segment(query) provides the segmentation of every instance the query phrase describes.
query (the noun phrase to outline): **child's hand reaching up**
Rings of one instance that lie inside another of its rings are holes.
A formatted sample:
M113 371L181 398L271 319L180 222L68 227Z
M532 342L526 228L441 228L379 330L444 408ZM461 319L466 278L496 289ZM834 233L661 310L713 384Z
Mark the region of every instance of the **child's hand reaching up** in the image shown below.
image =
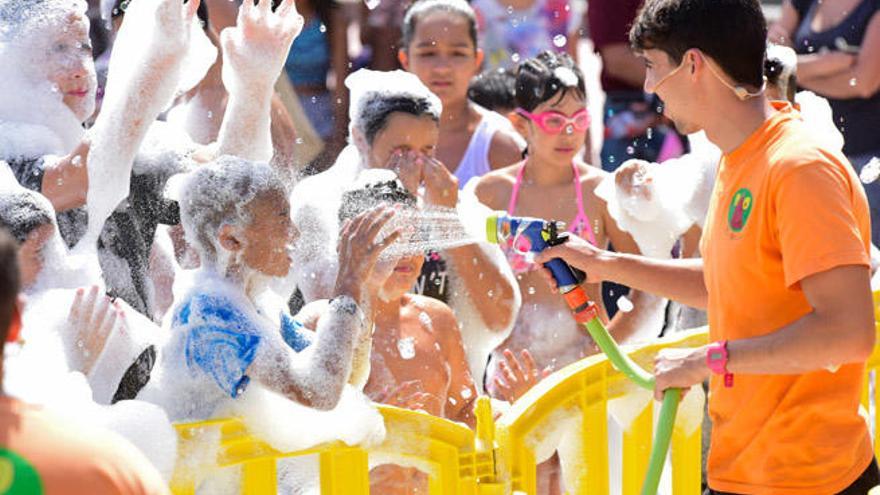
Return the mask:
M252 1L244 1L240 7L236 26L225 29L221 34L221 40L224 56L223 77L224 83L243 90L247 88L261 91L272 88L280 73L292 43L302 30L304 21L296 9L294 0L283 0L273 13L271 9L272 0L260 0L256 6Z
M544 378L549 375L551 371L549 367L539 371L533 358L529 351L524 349L520 352L521 362L511 350L507 349L503 351L504 359L500 363L501 376L495 377L494 382L496 388L504 400L512 404Z
M400 235L400 230L395 230L382 239L377 239L383 227L393 218L396 210L388 207L382 207L361 214L345 223L340 234L338 248L340 265L337 277L335 295L347 295L360 303L365 302L363 298L371 296L363 291L368 283L381 253L388 247L395 242Z
M68 320L71 333L69 337L73 339L74 346L77 350L73 355L71 368L87 375L91 372L106 343L114 331L126 331L128 323L121 305L110 297L99 293L98 286L92 286L87 293L84 288L78 289L70 309Z

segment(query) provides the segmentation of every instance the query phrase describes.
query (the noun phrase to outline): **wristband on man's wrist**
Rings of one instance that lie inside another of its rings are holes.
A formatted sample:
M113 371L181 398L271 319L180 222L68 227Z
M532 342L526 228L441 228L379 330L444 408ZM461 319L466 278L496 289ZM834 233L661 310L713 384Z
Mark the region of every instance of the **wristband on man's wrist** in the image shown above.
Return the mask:
M728 371L727 366L729 360L728 341L722 340L708 345L706 356L706 363L709 369L715 374L723 375L724 383L724 387L729 388L733 386L733 374Z

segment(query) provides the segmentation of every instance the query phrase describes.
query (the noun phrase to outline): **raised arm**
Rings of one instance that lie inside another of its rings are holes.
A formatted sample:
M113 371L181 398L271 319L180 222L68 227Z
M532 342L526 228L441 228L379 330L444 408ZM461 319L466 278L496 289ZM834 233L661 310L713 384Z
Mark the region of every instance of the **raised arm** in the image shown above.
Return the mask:
M345 384L350 380L356 348L366 330L367 324L364 297L371 297L367 285L378 257L384 249L395 241L399 234L395 232L378 242L377 237L382 228L392 218L394 211L386 207L361 214L343 227L339 244L340 265L335 292L336 296L330 303L327 310L318 322L316 342L301 354L296 354L283 343L279 334L273 334L268 344L260 347L260 353L249 368L249 373L266 386L289 399L317 409L333 409L338 402Z
M192 0L185 5L176 0L135 0L129 7L128 13L117 38L111 60L104 104L93 128L76 149L47 169L43 178L42 191L50 200L57 212L79 207L86 203L88 197L110 197L118 201L100 201L112 209L127 196L132 161L149 127L173 96L179 77L179 71L189 44L190 30L200 0ZM90 212L90 216L109 215L110 211Z
M303 19L296 10L294 0L283 0L273 14L270 0L261 0L257 6L247 0L241 5L236 27L225 29L220 35L223 52L223 82L229 94L229 99L218 139L218 153L233 155L256 161L270 161L273 151L270 127L274 87L292 43L302 29Z

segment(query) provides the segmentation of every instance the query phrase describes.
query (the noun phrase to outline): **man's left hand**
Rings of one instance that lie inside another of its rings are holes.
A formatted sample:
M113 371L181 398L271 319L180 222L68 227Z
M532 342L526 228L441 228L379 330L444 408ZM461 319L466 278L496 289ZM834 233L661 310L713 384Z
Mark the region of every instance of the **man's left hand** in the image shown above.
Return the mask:
M711 373L706 363L707 347L675 349L661 349L655 359L654 371L655 377L655 384L654 395L656 400L662 400L665 389L680 388L685 391L695 384L701 383L708 378Z

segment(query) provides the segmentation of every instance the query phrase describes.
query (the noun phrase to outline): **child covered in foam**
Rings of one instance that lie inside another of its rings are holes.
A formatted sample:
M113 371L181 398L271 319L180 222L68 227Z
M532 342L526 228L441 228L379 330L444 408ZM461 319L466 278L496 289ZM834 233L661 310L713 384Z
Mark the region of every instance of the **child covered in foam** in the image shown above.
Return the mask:
M438 300L412 293L424 259L421 253L411 253L399 256L387 255L380 260L374 273L374 282L380 289L372 294L370 303L371 317L375 324L372 342L370 375L365 391L374 401L409 409L417 410L474 426L474 404L477 392L468 364L458 323L450 307ZM400 205L403 218L417 208L415 196L403 188L391 171L372 171L367 184L344 193L339 216L341 222L367 211L386 205ZM380 465L371 471L371 491L385 495L427 492L427 477L415 469L389 465ZM411 239L417 239L421 233L416 231L409 233ZM378 463L384 461L379 454ZM400 459L389 459L392 463Z
M322 410L337 409L346 383L363 381L365 362L357 347L368 335L369 327L361 309L363 298L374 290L367 284L379 254L398 236L396 232L377 242L378 231L394 216L390 209L376 209L351 221L340 236L340 268L332 299L317 319L315 331L310 331L265 296L270 279L287 275L291 264L290 249L297 233L292 225L286 187L269 165L226 156L190 173L180 192L181 216L187 240L198 252L202 267L177 286L170 321L170 339L161 351L154 376L138 397L161 405L175 421L241 415L252 431L282 450L292 450L337 437L354 444L381 430L381 420L360 408L362 422L354 418L335 430L307 421L291 420L291 414L304 414L304 407L291 409L291 403Z
M435 156L439 141L442 104L415 75L401 71L381 72L362 69L347 78L346 85L351 89L350 124L351 144L343 151L331 169L300 181L292 196L295 223L303 235L295 254L297 263L291 275L306 301L327 297L338 263L333 247L339 230L337 214L343 193L368 169L387 169L395 172L406 189L417 197L427 207L446 214L456 213L462 219L477 219L472 210L478 203L471 187L459 191L457 180ZM473 243L457 247L430 246L417 284L420 293L442 300L454 309L459 321L472 373L480 383L488 354L508 335L520 305L520 295L513 276L499 249L486 243Z

